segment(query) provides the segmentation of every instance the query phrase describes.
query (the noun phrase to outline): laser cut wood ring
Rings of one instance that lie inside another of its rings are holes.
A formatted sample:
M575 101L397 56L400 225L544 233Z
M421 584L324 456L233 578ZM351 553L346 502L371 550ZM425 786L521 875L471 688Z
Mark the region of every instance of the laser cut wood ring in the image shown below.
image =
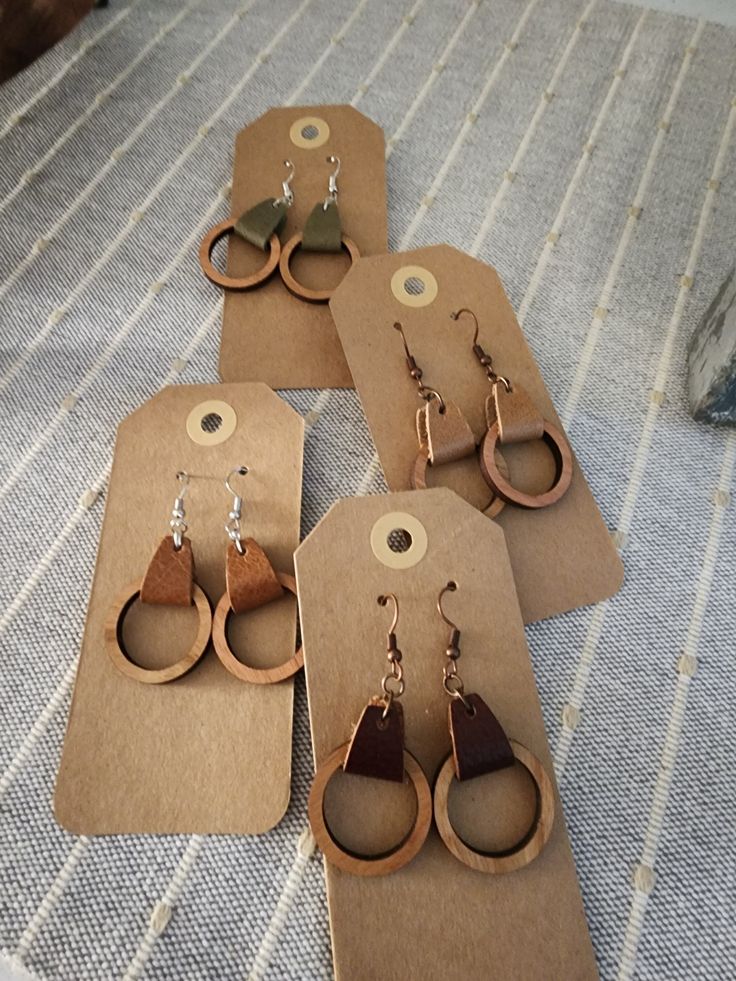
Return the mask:
M250 683L263 685L279 683L295 675L304 665L301 645L292 657L282 664L272 668L257 668L247 665L237 658L231 649L227 637L227 623L232 610L228 593L224 592L216 608L212 625L212 639L217 656L228 671L239 679ZM297 593L296 583L294 577L284 573L276 572L275 574L281 586L296 597Z
M512 847L498 852L484 852L472 848L460 838L451 823L448 811L449 792L455 775L455 763L451 752L440 768L434 787L434 817L439 834L449 851L460 861L474 870L490 874L501 874L511 872L522 868L531 862L541 853L550 837L555 815L555 797L551 781L539 760L525 747L513 740L509 740L516 760L527 770L535 785L536 793L536 806L535 815L528 832Z
M303 237L301 233L297 233L283 246L279 262L280 274L285 285L290 292L297 297L307 302L316 303L325 303L329 301L335 289L317 290L306 287L297 281L290 269L290 262L293 255L301 246ZM352 266L360 257L360 253L356 244L344 234L341 238L343 251L347 252Z
M500 433L498 421L494 422L489 428L481 443L480 462L481 472L492 490L505 501L526 509L539 509L553 504L560 500L569 488L572 478L572 453L566 439L557 427L545 420L542 438L552 453L555 462L556 472L553 484L547 491L536 495L528 494L513 487L508 478L508 471L505 475L496 463L495 455Z
M416 796L417 810L414 822L407 835L392 849L372 857L359 855L344 848L331 833L324 814L324 798L327 786L334 775L343 765L350 743L346 742L331 753L317 770L309 795L308 806L308 816L312 832L319 847L328 862L345 872L364 877L390 874L400 869L411 861L421 849L427 837L432 822L432 793L426 777L419 763L408 750L404 750L405 775L412 783Z
M427 489L427 472L429 465L429 451L427 447L421 447L413 464L410 480L412 489L419 490ZM490 518L495 518L505 506L506 502L501 496L494 492L492 499L486 507L479 510ZM496 466L499 472L509 478L508 466L500 451L495 449Z
M233 291L244 291L258 287L272 276L278 266L281 253L281 245L278 235L272 234L269 239L269 255L264 265L253 274L242 277L233 277L219 271L214 265L211 258L213 250L220 240L234 231L235 221L229 219L216 225L206 234L201 243L199 251L199 260L205 276L214 284Z
M104 637L106 650L115 667L122 673L133 680L149 684L162 684L178 679L192 669L204 654L209 644L212 625L212 613L209 600L201 588L195 582L192 587L192 598L199 617L197 635L188 652L179 661L160 669L148 669L136 664L129 658L123 640L123 626L125 617L130 608L140 595L141 587L140 580L126 586L111 607L104 628Z

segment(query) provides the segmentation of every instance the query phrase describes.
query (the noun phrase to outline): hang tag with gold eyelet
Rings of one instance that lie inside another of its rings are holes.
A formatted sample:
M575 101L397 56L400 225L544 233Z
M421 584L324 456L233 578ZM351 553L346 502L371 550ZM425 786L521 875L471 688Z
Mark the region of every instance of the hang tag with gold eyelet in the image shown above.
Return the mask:
M502 853L524 839L532 825L544 828L543 840L523 869L499 875L483 875L456 858L433 827L415 857L406 865L385 875L352 874L325 859L335 981L361 979L381 949L380 974L384 981L404 981L408 978L485 979L492 964L494 977L596 980L598 975L565 824L503 530L451 491L442 488L344 499L332 506L295 554L315 771L320 771L351 736L357 715L365 711L353 738L355 755L345 771L379 778L386 772L380 758L382 704L365 705L385 667L387 618L376 597L394 594L399 604L394 633L401 651L404 686L400 701L403 712L406 759L414 759L430 784L451 765L452 823L465 842L483 852ZM361 779L335 774L325 790L318 819L345 852L374 859L394 852L420 812L409 780ZM467 718L462 701L452 702L453 732L448 729L448 695L443 684L449 629L437 613L438 594L451 581L456 587L442 609L463 634L456 663L476 719ZM458 782L454 772L453 736L461 774L466 778ZM525 763L533 759L536 769L532 779ZM539 786L547 811L540 817ZM398 750L394 747L394 768L399 769ZM374 727L363 743L365 725Z
M229 587L235 602L253 611L230 619L229 638L239 660L263 671L274 670L293 657L297 635L297 602L292 596L272 603L282 592L281 581L289 583L293 552L299 540L304 419L263 384L168 386L123 419L119 426L82 646L54 796L54 814L63 828L78 834L261 834L274 827L284 815L291 794L293 681L261 686L244 682L223 667L212 645L213 611ZM234 567L225 526L233 498L224 485L229 472L246 463L249 473L242 479L243 531L257 537L259 545L246 541L245 584ZM170 531L163 539L182 470L188 477L184 504L188 529L177 551ZM137 671L124 671L109 652L111 635L124 661ZM134 591L121 617L115 609L128 583ZM187 672L172 673L168 670L187 660L187 651L198 652ZM274 583L272 569L282 576Z

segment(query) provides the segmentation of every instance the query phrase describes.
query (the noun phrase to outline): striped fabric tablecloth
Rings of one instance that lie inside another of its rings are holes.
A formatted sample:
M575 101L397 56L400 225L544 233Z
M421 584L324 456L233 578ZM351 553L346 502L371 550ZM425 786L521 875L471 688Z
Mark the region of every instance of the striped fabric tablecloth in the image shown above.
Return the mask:
M627 583L614 600L529 627L528 635L596 953L605 979L736 976L734 826L736 687L733 669L736 527L732 490L736 436L693 424L686 411L684 358L688 337L736 257L736 31L596 0L305 0L113 1L0 92L0 387L4 424L0 455L2 731L0 735L0 940L6 965L38 978L321 978L332 973L322 870L303 831L311 761L304 684L297 684L293 800L280 828L262 838L75 838L55 826L50 802L82 632L116 423L164 384L215 380L221 305L197 267L196 245L205 229L226 214L233 134L271 105L349 101L383 125L387 136L391 248L449 241L498 267L626 565ZM384 489L358 401L352 392L285 392L307 421L304 534L338 496Z

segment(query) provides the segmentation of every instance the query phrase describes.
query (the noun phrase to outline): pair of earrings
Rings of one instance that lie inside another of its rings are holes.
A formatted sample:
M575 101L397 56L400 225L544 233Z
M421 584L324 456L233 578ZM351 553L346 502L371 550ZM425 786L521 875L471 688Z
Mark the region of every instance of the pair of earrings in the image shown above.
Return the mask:
M411 471L411 486L415 489L425 489L427 485L427 468L458 461L477 452L481 472L492 493L491 502L482 510L490 517L495 517L507 503L528 509L539 509L553 504L560 500L569 488L572 477L572 455L568 442L560 430L541 415L522 386L495 372L492 358L478 342L479 326L477 316L466 307L450 314L452 321L466 315L473 319L475 330L472 343L473 354L485 372L492 389L485 403L486 431L479 443L457 404L444 398L437 389L429 387L422 382L423 372L412 355L401 322L392 325L401 335L409 374L418 386L418 393L426 405L416 413L419 449ZM550 488L541 494L529 494L513 486L510 481L508 467L498 447L531 441L541 438L551 451L555 465L555 477Z
M290 267L292 257L300 249L311 252L336 254L346 250L352 265L360 256L358 248L351 239L343 235L337 202L338 194L337 178L340 172L341 163L338 157L331 155L326 160L335 167L328 180L328 192L324 200L316 204L306 221L303 233L295 233L282 248L279 233L285 223L288 209L294 204L294 194L291 185L296 171L290 159L283 162L290 172L282 184L282 194L278 199L266 198L235 220L229 219L214 226L207 234L200 245L199 258L205 276L214 284L233 291L244 291L258 287L268 280L278 267L284 284L293 295L307 302L327 303L334 290L317 290L306 287L296 279ZM212 263L212 253L217 243L231 233L235 233L250 244L269 254L266 262L256 273L243 277L232 277L218 271Z
M395 634L400 609L395 593L377 597L381 607L391 601L395 611L387 636L387 655L391 670L382 678L382 694L371 699L364 709L351 739L334 750L317 770L310 792L308 807L310 824L316 840L327 861L346 872L362 876L379 876L394 872L410 862L422 848L430 829L433 814L439 835L453 856L475 870L494 875L523 868L541 853L549 839L554 821L555 799L551 781L539 760L525 747L507 737L500 723L480 695L466 692L456 664L460 656L460 630L446 615L441 604L445 594L458 588L452 580L441 589L437 602L438 613L450 629L442 685L450 700L448 715L451 750L438 769L433 791L417 759L405 748L403 710L398 701L405 691L402 658ZM416 815L411 830L396 847L378 856L361 856L343 847L332 833L324 816L324 799L329 781L340 768L346 773L399 782L409 777L416 796ZM464 781L514 765L518 761L527 771L535 786L536 810L528 831L515 845L498 852L484 852L471 848L454 830L447 805L453 779Z
M225 481L226 488L234 498L225 528L229 541L226 554L226 590L218 603L213 616L210 601L196 581L191 541L186 536L185 496L189 485L189 476L181 470L177 475L180 486L169 521L171 534L165 536L157 547L142 579L127 585L110 608L104 630L106 650L114 666L132 680L149 684L162 684L178 679L191 670L204 655L211 640L220 661L229 672L244 681L256 684L274 684L291 677L303 667L303 657L301 647L289 660L274 668L256 668L243 663L232 651L226 634L230 615L247 612L279 598L285 590L297 596L296 583L292 576L275 570L263 549L254 538L241 538L242 498L230 486L235 475L244 476L249 472L247 467L241 466L232 470ZM159 669L149 669L136 664L129 656L124 643L123 628L126 615L138 598L142 603L155 606L196 606L199 620L196 638L187 653L175 663Z

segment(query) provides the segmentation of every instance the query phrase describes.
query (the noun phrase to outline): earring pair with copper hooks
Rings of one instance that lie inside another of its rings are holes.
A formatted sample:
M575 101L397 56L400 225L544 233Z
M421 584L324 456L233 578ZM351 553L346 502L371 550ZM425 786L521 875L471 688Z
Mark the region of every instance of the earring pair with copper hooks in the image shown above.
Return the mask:
M337 180L341 167L340 157L329 155L326 160L335 167L329 176L327 196L315 206L306 221L303 233L295 233L282 248L279 234L286 221L288 211L295 199L292 184L295 174L294 164L288 159L283 162L289 172L282 184L282 195L278 198L266 198L236 219L229 219L214 226L203 238L199 251L200 264L206 277L216 285L231 291L245 291L262 286L279 269L284 284L293 295L307 302L326 303L335 289L318 290L308 287L298 281L291 270L291 260L297 251L324 253L347 253L352 265L361 255L353 240L343 234L338 207L338 187ZM212 253L218 242L233 232L245 242L269 254L265 264L254 273L241 277L231 276L216 269L212 261Z
M456 322L462 315L470 316L475 324L471 350L490 382L492 390L485 402L486 431L478 441L458 405L444 398L438 390L423 384L423 373L410 351L402 323L394 322L394 328L401 334L409 374L417 383L419 395L427 404L416 413L419 449L411 470L411 484L414 489L426 489L428 468L458 461L477 452L481 473L493 495L490 502L482 511L490 517L496 517L507 503L528 509L539 509L555 503L567 492L572 479L572 453L565 437L555 425L543 417L521 384L495 372L492 358L479 343L479 324L476 314L467 307L449 314ZM501 452L502 447L528 442L541 438L552 452L556 473L551 486L540 494L527 493L511 485L508 465Z
M163 684L182 678L202 659L212 641L216 654L225 668L240 680L259 685L278 683L292 676L303 667L303 657L301 647L286 662L273 668L256 668L241 661L232 650L228 638L228 623L230 616L256 609L281 597L285 590L296 596L296 583L292 576L275 570L265 552L253 538L242 538L241 531L243 498L232 489L231 482L236 476L244 477L250 470L245 466L238 466L228 474L224 484L233 498L225 530L229 540L225 557L226 588L213 613L209 598L196 580L192 544L187 534L185 500L191 477L184 471L177 472L179 487L171 514L170 531L157 546L142 579L136 579L124 588L110 608L104 630L106 651L116 669L132 680L148 684ZM188 651L174 663L162 668L146 668L136 663L128 653L123 634L126 615L138 599L145 605L157 607L195 607L198 615L197 635Z
M400 609L395 593L378 596L379 605L394 604L393 619L387 635L387 657L391 668L382 681L382 694L371 699L365 707L349 741L336 748L318 768L309 794L308 811L312 832L327 861L346 872L362 876L379 876L396 872L411 861L422 848L430 829L433 815L439 835L454 858L478 871L491 874L507 873L525 866L540 854L551 835L555 806L553 786L540 761L525 746L508 738L495 715L478 693L467 693L456 666L460 655L460 630L443 610L443 596L458 589L456 582L450 581L438 592L437 611L450 630L443 671L443 689L449 698L448 723L451 750L439 766L432 790L419 761L405 747L403 710L399 701L405 690L401 652L395 639ZM339 769L349 774L402 783L409 779L416 797L416 813L410 830L396 846L376 856L360 855L343 847L331 830L324 814L324 800L329 782ZM526 770L535 787L535 813L525 836L509 848L494 852L471 848L456 832L449 817L448 800L453 779L464 782L518 763Z

